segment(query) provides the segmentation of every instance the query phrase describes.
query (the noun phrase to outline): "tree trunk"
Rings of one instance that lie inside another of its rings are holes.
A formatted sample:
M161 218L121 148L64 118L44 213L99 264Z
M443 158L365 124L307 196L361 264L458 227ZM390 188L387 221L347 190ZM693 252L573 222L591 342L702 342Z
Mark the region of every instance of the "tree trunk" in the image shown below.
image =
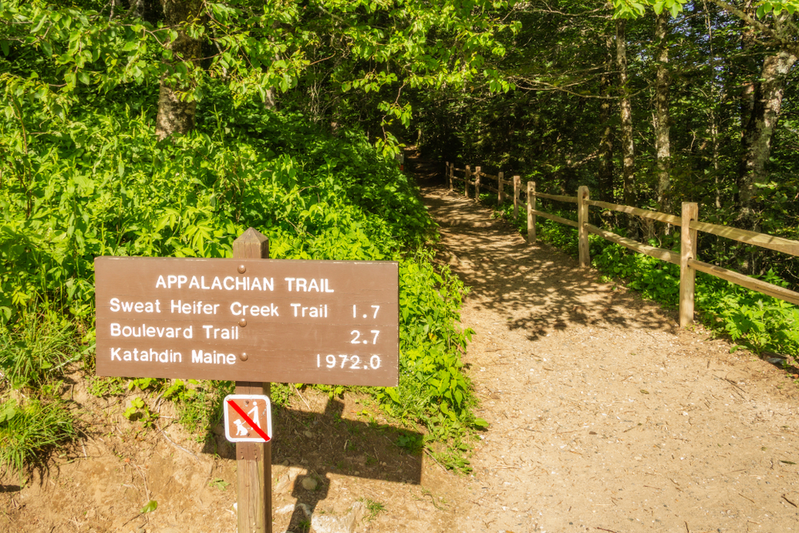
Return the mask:
M184 134L192 130L195 124L196 101L186 98L185 88L176 83L170 83L165 75L161 79L156 126L156 132L158 139L162 140L175 134ZM203 0L161 0L166 25L177 30L179 36L168 46L173 53L173 62L188 61L197 64L201 56L202 44L200 40L190 38L185 32L184 26L191 23L199 17L203 4ZM171 71L173 64L168 64L167 68Z
M669 90L670 82L670 77L668 69L669 54L668 45L668 31L667 12L665 8L657 17L656 24L656 38L658 45L656 58L657 66L655 102L656 111L654 123L657 170L657 201L658 209L663 212L669 212L671 207L670 178L671 163L670 142Z
M612 105L611 99L602 99L600 106L600 119L602 126L602 132L600 137L598 182L599 186L599 197L601 201L614 202L613 173L614 169L613 158L613 150ZM606 69L600 80L600 88L602 96L607 97L611 92L611 73L613 69L613 37L608 31L605 44L608 54Z
M780 115L787 75L797 59L797 55L791 51L782 50L766 57L763 62L760 78L755 84L753 106L743 134L743 155L740 163L739 202L738 208L743 219L749 219L750 224L757 225L752 218L756 206L754 202L754 193L755 183L766 183L768 175L765 168L770 156L771 143L773 132Z
M631 101L627 86L628 79L626 49L626 21L620 18L616 23L616 59L619 72L621 123L621 138L623 162L623 202L628 205L635 205L634 181L635 177L635 161Z

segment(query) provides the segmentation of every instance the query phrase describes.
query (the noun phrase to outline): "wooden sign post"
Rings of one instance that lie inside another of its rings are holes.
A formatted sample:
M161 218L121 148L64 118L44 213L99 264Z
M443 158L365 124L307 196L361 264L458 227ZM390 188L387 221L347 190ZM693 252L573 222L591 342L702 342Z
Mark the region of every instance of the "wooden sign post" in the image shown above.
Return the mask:
M96 375L103 376L230 380L236 382L236 395L269 396L271 382L374 386L398 386L399 316L398 262L391 261L317 261L269 259L268 239L252 227L233 242L233 259L118 257L96 257L95 262L96 333ZM237 442L238 490L238 533L271 533L271 442Z
M236 442L237 473L237 501L238 533L272 533L271 442L261 443L250 443ZM233 242L233 259L269 259L268 238L253 228L250 228ZM271 397L271 383L264 383L244 381L236 381L235 394L257 395L261 394Z

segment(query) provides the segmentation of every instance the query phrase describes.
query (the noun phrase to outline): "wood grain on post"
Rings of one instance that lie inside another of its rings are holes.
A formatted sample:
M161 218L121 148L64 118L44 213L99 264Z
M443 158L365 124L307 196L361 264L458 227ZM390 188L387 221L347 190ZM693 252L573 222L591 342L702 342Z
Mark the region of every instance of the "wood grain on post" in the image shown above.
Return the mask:
M577 193L578 207L577 213L578 217L578 242L579 262L581 267L586 267L590 266L590 258L588 234L587 223L588 225L588 205L585 201L589 199L589 190L587 186L580 186Z
M504 192L504 184L503 186L504 173L500 171L498 174L498 183L497 187L498 193L498 206L501 206L503 200Z
M480 188L481 172L481 168L480 166L476 166L475 171L475 200L479 202L480 198Z
M681 228L680 282L679 301L679 313L680 327L684 327L693 322L694 314L695 276L696 271L690 264L690 260L696 260L697 242L697 230L690 228L690 222L698 219L698 203L684 202L682 205Z
M514 198L514 220L518 219L518 207L520 191L520 176L516 175L513 176Z
M535 182L530 180L527 184L527 208L528 230L528 243L534 243L536 239L536 229L535 225L536 219L534 212L536 209Z
M468 199L468 192L469 186L471 179L472 173L470 165L466 165L465 170L465 195Z
M238 533L272 533L272 491L271 468L271 442L265 443L236 443ZM249 228L233 242L233 259L257 259L269 257L268 238L253 228ZM247 394L270 395L270 383L236 381L236 394Z
M447 174L448 187L451 192L453 189L454 167L455 167L454 163L448 163Z

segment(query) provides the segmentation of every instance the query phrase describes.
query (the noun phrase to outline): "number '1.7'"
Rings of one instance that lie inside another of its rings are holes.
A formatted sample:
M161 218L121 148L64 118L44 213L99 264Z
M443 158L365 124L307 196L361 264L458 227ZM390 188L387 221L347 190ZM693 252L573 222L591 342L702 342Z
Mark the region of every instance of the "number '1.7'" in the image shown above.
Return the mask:
M370 306L373 310L373 314L372 319L376 319L380 306L378 305L372 305ZM357 318L358 317L357 306L353 304L353 318ZM368 314L364 313L361 317L365 319L368 318Z
M346 363L350 363L348 369L354 370L361 369L367 370L370 369L379 369L381 365L381 358L377 354L370 357L367 367L366 361L362 362L360 356L354 355L346 355L342 354L338 356L331 354L325 356L325 367L329 369L334 368L340 364L340 368L345 368ZM321 354L317 354L317 367L321 369L322 363Z

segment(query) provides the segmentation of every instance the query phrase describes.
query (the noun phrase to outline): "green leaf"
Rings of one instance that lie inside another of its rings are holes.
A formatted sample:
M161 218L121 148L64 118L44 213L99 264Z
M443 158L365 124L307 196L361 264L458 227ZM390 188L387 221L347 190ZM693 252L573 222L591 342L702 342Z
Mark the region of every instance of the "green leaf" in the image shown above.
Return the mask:
M480 418L475 418L473 422L474 426L479 428L484 429L489 427L489 422L484 419Z
M386 394L396 403L400 404L400 399L396 389L395 387L386 387L385 390Z
M0 424L8 420L11 420L16 414L18 410L16 400L12 399L2 404L2 408L0 408Z
M141 509L141 513L144 514L152 512L156 510L158 506L158 504L156 500L151 500Z

